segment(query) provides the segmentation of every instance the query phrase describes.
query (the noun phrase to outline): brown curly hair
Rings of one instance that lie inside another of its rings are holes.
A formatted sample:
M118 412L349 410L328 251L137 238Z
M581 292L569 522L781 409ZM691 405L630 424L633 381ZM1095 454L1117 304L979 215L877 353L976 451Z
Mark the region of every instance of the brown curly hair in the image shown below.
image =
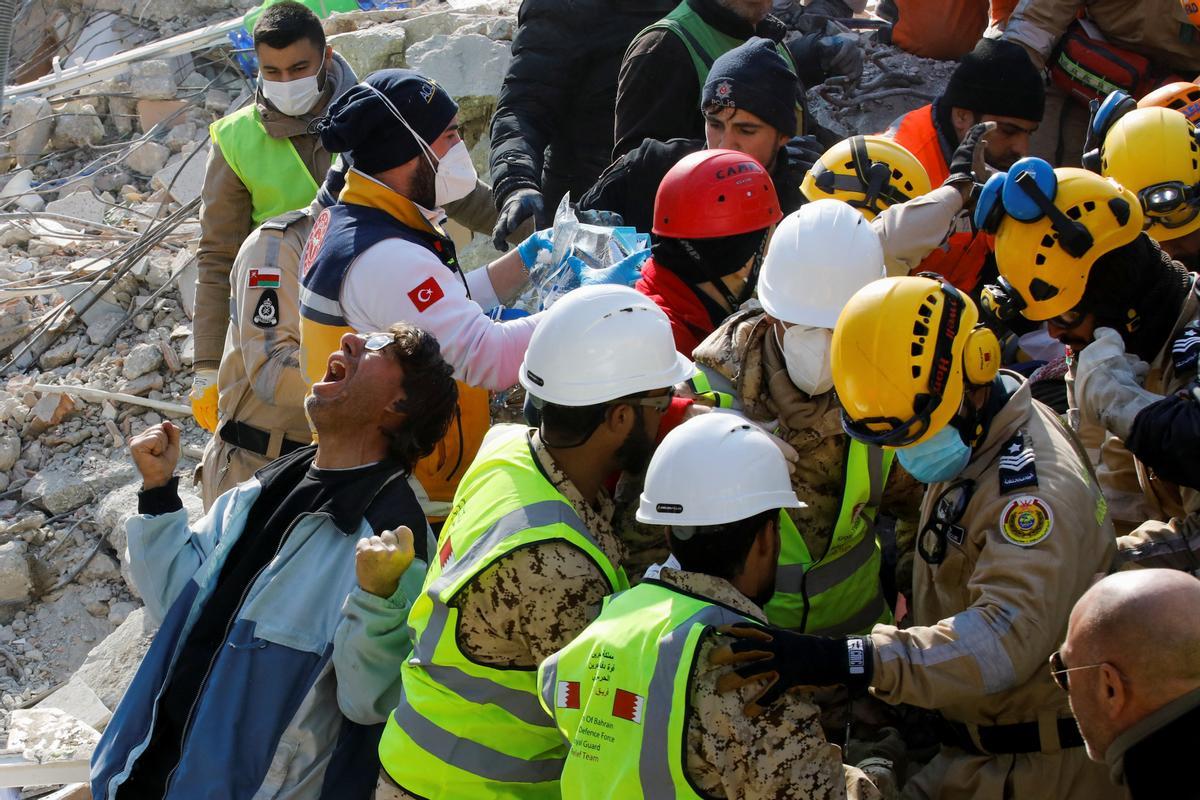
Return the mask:
M389 459L402 466L406 475L411 474L418 461L433 452L437 444L444 436L458 413L458 388L453 376L453 369L443 358L437 340L429 333L411 324L402 322L389 327L395 341L384 349L397 360L404 372L403 386L406 397L397 403L394 409L407 415L399 426L386 431Z

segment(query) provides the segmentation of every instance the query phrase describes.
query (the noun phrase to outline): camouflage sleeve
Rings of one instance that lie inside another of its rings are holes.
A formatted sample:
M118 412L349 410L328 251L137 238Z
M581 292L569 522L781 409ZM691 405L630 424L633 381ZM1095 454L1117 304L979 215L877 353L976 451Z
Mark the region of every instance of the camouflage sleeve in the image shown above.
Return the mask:
M708 659L718 637L710 636L701 646L695 664L687 732L686 773L705 794L756 800L821 800L847 797L847 776L843 771L839 748L827 742L820 726L819 709L806 695L791 694L756 718L746 717L742 707L762 688L754 685L723 694L716 690L717 675L724 668L711 666ZM869 798L875 795L860 792L858 797Z
M603 598L610 593L610 587L600 568L581 550L563 541L551 541L520 549L496 562L474 579L453 603L460 611L458 626L459 641L464 653L483 663L532 668L570 642L598 615Z

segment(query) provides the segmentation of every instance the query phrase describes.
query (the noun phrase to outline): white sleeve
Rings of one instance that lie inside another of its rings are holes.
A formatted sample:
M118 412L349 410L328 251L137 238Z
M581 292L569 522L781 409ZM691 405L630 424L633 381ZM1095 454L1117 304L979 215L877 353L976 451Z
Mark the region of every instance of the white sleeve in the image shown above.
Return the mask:
M343 282L341 302L348 325L359 331L385 330L394 322L405 321L418 326L435 336L441 347L443 356L454 369L456 378L470 385L494 391L504 390L516 384L521 362L533 331L540 319L540 314L501 323L488 318L478 303L468 297L463 281L430 252L420 245L397 239L390 239L376 244L358 256L351 265Z
M491 282L488 272L487 264L464 274L465 280L472 299L487 313L500 304L500 301Z

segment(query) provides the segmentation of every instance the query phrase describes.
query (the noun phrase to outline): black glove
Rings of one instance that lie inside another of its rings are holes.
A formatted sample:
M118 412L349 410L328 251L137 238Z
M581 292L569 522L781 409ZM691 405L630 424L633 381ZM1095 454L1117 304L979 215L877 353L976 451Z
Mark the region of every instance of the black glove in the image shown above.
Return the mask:
M870 684L873 670L873 652L870 640L864 637L830 638L742 624L717 628L720 633L733 637L737 640L716 648L709 659L716 665L733 665L735 669L719 678L717 686L720 692L732 691L750 683L766 681L765 689L745 706L747 716L757 716L787 692L798 688L843 685L852 690L863 690Z
M623 218L619 213L615 212L602 210L582 209L576 208L574 212L578 221L584 224L612 227L619 227L623 225Z
M987 180L986 150L987 142L985 136L997 127L995 122L978 123L970 128L953 154L949 166L949 175L942 185L954 186L964 192L965 206L969 206L978 193L977 188Z
M523 188L515 190L504 198L493 234L493 243L496 250L507 251L508 247L507 239L531 216L535 218L535 228L539 230L549 227L551 222L546 210L543 195L537 189Z
M785 145L789 168L793 169L799 175L804 175L814 166L826 150L820 143L815 135L793 136Z

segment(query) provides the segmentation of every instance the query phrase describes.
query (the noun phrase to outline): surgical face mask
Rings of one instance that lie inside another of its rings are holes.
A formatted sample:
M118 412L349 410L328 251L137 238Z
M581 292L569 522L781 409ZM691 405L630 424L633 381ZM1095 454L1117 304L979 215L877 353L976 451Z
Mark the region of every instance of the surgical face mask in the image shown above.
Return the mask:
M392 114L408 131L418 144L426 160L435 173L435 204L440 207L465 197L475 189L477 174L465 142L461 141L452 147L443 158L438 159L424 139L413 129L392 102L380 90L366 84L360 84L367 87L379 97Z
M305 114L314 107L320 96L319 78L324 72L324 55L321 64L315 75L284 82L261 80L263 94L282 114L295 117Z
M830 351L833 332L827 329L795 325L786 329L779 342L789 377L793 384L811 397L825 394L833 388Z
M897 457L905 470L917 480L926 484L930 484L948 481L958 476L968 465L971 454L971 448L964 443L958 431L951 425L947 425L939 432L925 441L907 448L896 450Z

